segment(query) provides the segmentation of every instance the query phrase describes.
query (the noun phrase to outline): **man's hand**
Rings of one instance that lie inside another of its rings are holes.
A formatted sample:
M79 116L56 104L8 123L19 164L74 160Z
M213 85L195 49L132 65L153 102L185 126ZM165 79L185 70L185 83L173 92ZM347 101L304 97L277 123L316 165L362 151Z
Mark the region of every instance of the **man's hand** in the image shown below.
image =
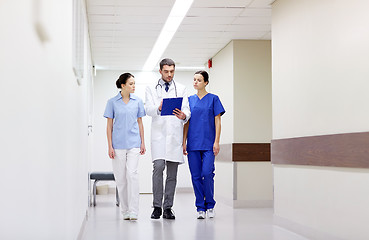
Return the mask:
M173 110L173 114L178 118L182 120L185 120L186 118L186 117L185 113L180 110L177 108Z
M161 113L162 109L163 100L162 100L160 105L158 109Z

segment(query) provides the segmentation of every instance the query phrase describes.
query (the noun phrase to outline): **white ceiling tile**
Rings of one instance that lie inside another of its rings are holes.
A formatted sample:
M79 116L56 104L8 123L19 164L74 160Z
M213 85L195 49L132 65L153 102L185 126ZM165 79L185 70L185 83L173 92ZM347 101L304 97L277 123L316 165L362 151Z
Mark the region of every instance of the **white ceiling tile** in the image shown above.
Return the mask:
M194 24L199 25L205 25L224 24L231 24L234 20L237 17L231 16L222 16L224 17L218 16L194 16L192 17L187 17L183 20L182 25Z
M239 25L245 24L247 25L252 24L259 25L261 24L266 25L271 25L271 18L269 17L237 17L232 24Z
M102 6L96 6L92 5L87 7L88 15L93 14L113 14L117 11L114 9L116 9L114 5Z
M228 25L226 31L231 32L244 32L265 31L270 31L271 29L271 25L265 24L252 24L246 25L240 24L242 25Z
M229 25L224 25L226 24L220 25L209 25L211 24L205 25L199 25L191 24L193 25L187 24L189 25L181 25L178 30L180 32L197 32L201 31L214 32L224 31Z
M140 70L145 62L167 18L175 0L137 0L133 1L121 0L86 0L89 23L89 29L93 61L95 65L101 68L119 70L125 69L130 70ZM181 66L202 66L233 39L271 39L270 21L271 15L270 0L195 0L187 15L163 55L174 59Z
M198 32L192 31L177 31L175 35L175 38L179 37L180 38L192 38L196 37L203 38L214 38L218 37L221 33L223 31L216 31L212 32L206 31L206 29L202 30L204 31L196 31Z
M250 4L253 0L230 0L226 1L222 0L195 0L193 4L192 3L192 7L235 7L244 6L244 7Z
M188 11L187 16L201 16L205 17L210 16L214 17L231 16L237 16L245 9L243 8L192 8Z
M113 23L117 21L115 16L113 15L94 15L90 14L89 17L89 23Z
M153 6L147 7L126 6L128 7L121 6L118 6L117 5L116 10L119 11L120 15L125 16L141 16L145 17L154 16L159 16L163 15L167 17L169 14L172 7L173 6L163 7Z
M266 40L271 40L271 32L268 32L264 34L261 38L261 39Z
M271 3L275 1L273 0L255 0L248 6L251 8L271 8Z
M271 11L273 11L269 8L247 8L239 15L242 16L262 16L271 17Z
M87 5L103 5L101 6L106 5L114 5L116 1L117 0L88 0L87 3Z
M226 39L260 39L268 32L266 31L250 31L248 32L225 32L222 37Z
M162 24L164 24L166 20L167 16L168 15L163 14L161 15L157 15L143 16L133 15L135 16L129 15L122 15L116 16L116 21L118 21L124 23L132 24L141 23Z

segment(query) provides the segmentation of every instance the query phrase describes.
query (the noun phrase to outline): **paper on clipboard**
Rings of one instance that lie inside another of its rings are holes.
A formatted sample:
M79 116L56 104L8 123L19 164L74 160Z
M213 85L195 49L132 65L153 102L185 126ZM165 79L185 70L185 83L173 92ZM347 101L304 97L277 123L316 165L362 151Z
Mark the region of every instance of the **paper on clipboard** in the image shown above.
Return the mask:
M183 97L179 97L177 98L164 98L163 101L161 113L161 116L169 115L173 115L173 111L176 107L177 108L180 110L182 105Z

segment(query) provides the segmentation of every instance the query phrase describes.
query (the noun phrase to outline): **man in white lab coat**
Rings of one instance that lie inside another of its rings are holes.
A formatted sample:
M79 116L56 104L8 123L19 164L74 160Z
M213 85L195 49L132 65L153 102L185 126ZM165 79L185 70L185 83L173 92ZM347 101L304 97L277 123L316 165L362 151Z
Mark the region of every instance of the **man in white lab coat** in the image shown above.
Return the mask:
M184 163L182 146L183 140L183 127L190 117L190 111L186 87L179 83L177 83L173 80L175 69L175 64L173 60L169 59L163 59L160 63L160 70L161 78L158 83L152 86L147 86L145 94L145 107L147 115L152 117L151 134L151 151L153 163L153 173L152 177L153 193L153 205L154 209L151 218L154 219L159 219L162 214L162 208L164 209L163 218L170 219L176 219L172 209L177 179L177 174L178 164ZM175 98L178 97L183 97L182 108L174 111L173 115L169 116L161 116L163 98ZM163 170L167 167L165 186L165 190L163 186Z

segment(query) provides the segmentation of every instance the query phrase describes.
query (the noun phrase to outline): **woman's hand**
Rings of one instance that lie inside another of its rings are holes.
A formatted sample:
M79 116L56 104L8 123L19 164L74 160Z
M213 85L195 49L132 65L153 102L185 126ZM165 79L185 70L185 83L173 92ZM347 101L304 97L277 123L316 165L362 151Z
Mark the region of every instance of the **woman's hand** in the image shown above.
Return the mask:
M220 150L220 147L218 142L214 142L213 148L214 156L217 156Z
M140 154L143 155L144 155L146 151L145 145L143 142L140 147Z
M186 150L186 144L183 144L183 155L188 155L187 151Z
M109 148L108 152L109 150L108 154L111 159L114 159L115 157L115 152L113 148L111 147L109 147Z

